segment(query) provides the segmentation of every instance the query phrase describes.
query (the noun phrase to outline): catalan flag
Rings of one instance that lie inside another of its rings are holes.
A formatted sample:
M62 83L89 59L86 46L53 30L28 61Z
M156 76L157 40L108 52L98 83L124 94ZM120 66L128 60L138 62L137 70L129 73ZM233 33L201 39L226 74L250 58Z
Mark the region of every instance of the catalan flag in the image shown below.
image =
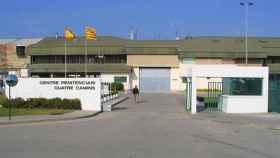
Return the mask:
M92 27L86 27L85 30L85 36L87 40L95 40L96 38L96 29Z
M65 33L65 39L68 40L73 40L75 38L75 34L73 32L70 28L66 27L64 31Z

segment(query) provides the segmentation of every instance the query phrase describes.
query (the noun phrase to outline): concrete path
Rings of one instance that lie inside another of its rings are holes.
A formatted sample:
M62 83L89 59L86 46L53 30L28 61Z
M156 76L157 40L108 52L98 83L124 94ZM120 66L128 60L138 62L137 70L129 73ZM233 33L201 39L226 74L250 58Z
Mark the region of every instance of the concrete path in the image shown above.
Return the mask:
M132 95L130 95L130 99L125 102L116 106L115 111L132 112L147 113L151 112L162 113L181 113L185 112L184 107L184 96L180 94L176 93L177 94L163 94L151 93L149 94L140 94L139 98L137 99L137 103L135 103L135 102Z
M192 115L193 120L194 119L197 119L211 121L219 123L229 124L244 125L257 127L262 128L272 129L276 130L280 130L280 114L275 113L261 114L228 114L220 112L201 112L196 115Z
M51 157L70 158L84 157L105 158L180 158L193 157L198 158L203 157L212 158L279 158L280 152L279 148L280 144L280 131L257 127L237 124L230 124L213 121L205 118L196 118L184 112L183 101L184 96L177 94L142 94L139 103L135 104L132 98L129 99L117 106L113 112L103 113L95 117L69 121L10 126L0 126L0 149L1 157L10 158L47 158Z

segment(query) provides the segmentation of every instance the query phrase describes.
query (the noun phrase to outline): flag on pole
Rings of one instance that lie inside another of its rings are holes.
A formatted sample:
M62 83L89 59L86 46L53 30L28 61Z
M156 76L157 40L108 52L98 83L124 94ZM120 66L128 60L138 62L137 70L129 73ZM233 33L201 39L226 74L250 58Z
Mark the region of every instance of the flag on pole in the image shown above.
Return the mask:
M65 38L65 41L64 39L65 43L65 48L64 46L65 50L65 57L64 61L65 59L64 66L65 64L65 69L64 74L65 72L65 79L67 76L67 41L70 41L74 39L75 38L75 34L74 33L69 27L65 27L64 32L65 36L64 34Z
M87 77L87 71L88 73L87 66L88 61L87 54L87 40L96 40L96 30L95 28L86 26L85 29L85 77Z
M64 31L65 33L65 39L68 40L73 40L75 38L75 34L74 33L70 28L66 27Z
M95 40L96 38L96 29L92 27L86 27L85 30L85 36L87 40Z

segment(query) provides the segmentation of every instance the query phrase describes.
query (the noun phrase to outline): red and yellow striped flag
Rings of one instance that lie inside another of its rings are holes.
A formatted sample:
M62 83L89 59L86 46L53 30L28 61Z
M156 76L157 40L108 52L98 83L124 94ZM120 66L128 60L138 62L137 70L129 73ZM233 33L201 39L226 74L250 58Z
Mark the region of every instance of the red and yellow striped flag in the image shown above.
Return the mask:
M74 33L70 28L66 27L64 30L65 34L65 39L68 40L73 40L75 38L75 34Z
M85 36L87 40L95 40L96 38L96 29L92 27L85 27Z

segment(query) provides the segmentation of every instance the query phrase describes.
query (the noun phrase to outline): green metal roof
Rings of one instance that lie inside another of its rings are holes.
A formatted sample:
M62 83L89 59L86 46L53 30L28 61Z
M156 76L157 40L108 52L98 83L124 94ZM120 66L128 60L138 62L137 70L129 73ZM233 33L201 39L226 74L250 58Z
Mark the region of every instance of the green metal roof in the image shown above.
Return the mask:
M88 46L87 49L88 54L92 54L96 55L101 54L106 54L110 55L119 54L123 54L124 51L122 47L120 46ZM53 47L37 47L31 48L30 56L31 55L64 55L65 53L65 47L63 46L55 46ZM85 47L83 46L67 46L66 49L68 55L76 55L85 54Z
M195 58L193 57L202 58L244 58L245 56L245 52L224 52L218 51L214 52L208 51L203 51L199 50L201 51L189 51L179 52L179 58ZM266 53L250 52L248 54L249 59L250 58L266 58L267 56L267 54ZM279 55L280 57L280 54Z
M88 64L87 67L88 72L94 72L113 73L127 73L131 71L131 67L125 64ZM64 71L64 64L32 64L31 67L31 72L34 73L43 73L41 72L50 73L63 73ZM67 64L67 72L83 72L85 67L85 65L83 64Z
M190 39L180 45L181 50L179 53L179 58L190 57L211 57L232 58L240 58L244 57L245 47L245 42L244 38L236 37L195 37L197 38ZM249 57L254 58L265 58L268 56L280 56L280 38L254 37L248 38L248 53Z
M244 38L236 37L196 37L183 40L131 40L107 36L101 37L94 41L87 41L88 49L88 54L178 54L180 58L191 57L199 57L214 58L218 57L225 58L243 58L245 50L245 42ZM248 45L249 57L254 58L264 58L268 56L280 56L280 38L256 37L250 37L248 40ZM62 38L46 38L36 44L31 45L27 50L30 55L60 55L64 54L64 39ZM83 37L80 37L72 41L67 41L67 54L84 54L85 50L85 41Z
M122 41L124 41L124 39L117 38L111 37L100 37L96 40L87 40L86 43L83 37L79 37L71 41L67 41L66 44L66 48L67 54L71 55L75 55L84 54L85 52L85 44L87 44L87 48L88 54L111 54L109 55L118 54L122 54L124 51ZM59 38L46 38L36 44L32 45L27 49L27 53L30 55L64 55L65 51L65 41L62 36Z

